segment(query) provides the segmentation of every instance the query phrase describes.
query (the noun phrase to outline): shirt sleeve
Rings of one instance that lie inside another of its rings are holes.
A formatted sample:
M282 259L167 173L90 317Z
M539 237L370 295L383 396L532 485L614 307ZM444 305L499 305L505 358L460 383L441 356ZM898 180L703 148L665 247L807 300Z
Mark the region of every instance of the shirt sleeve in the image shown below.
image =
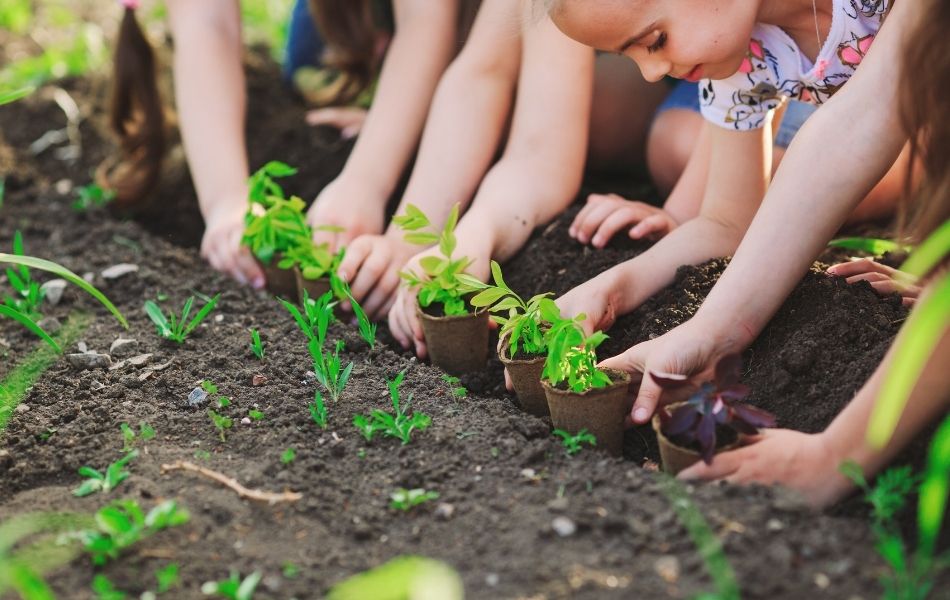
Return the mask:
M701 112L705 119L723 128L740 131L749 131L763 127L769 112L781 104L782 96L773 83L762 77L757 77L760 73L747 73L740 71L729 78L721 80L701 80L699 89Z

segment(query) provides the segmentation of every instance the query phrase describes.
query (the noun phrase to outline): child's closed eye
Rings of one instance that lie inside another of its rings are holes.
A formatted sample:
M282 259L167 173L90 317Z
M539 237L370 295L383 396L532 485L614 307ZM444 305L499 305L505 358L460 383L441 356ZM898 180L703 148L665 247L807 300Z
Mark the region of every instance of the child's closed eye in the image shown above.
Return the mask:
M658 33L654 42L647 46L647 50L650 54L658 51L664 47L667 41L667 35L664 31L664 33Z

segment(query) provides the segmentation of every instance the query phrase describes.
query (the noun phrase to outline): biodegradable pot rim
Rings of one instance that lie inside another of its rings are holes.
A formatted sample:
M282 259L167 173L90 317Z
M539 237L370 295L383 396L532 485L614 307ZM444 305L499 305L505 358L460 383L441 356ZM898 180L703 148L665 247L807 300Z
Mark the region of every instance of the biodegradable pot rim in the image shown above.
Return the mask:
M569 389L564 390L554 386L546 379L541 380L542 385L546 391L550 390L552 392L562 396L589 397L587 398L605 394L622 385L625 386L629 385L631 378L630 374L624 371L608 368L601 369L611 378L611 384L601 388L591 388L583 392L575 392Z
M498 358L503 364L508 365L513 364L517 365L526 364L534 364L545 361L547 357L547 354L534 355L530 358L509 358L507 352L508 344L504 343L504 338L499 339L499 348L497 351Z
M436 316L426 313L418 303L417 300L416 307L417 315L421 318L427 319L431 321L438 322L476 318L485 316L486 318L488 316L488 312L484 310L480 311L475 311L461 315L450 315Z
M660 414L659 411L676 407L687 404L684 400L660 407L654 414L651 420L651 424L658 438L670 446L684 453L696 456L698 461L702 461L702 454L698 451L685 447L670 440L661 430ZM715 448L714 455L737 448L741 442L741 434L737 433L737 438L728 444Z

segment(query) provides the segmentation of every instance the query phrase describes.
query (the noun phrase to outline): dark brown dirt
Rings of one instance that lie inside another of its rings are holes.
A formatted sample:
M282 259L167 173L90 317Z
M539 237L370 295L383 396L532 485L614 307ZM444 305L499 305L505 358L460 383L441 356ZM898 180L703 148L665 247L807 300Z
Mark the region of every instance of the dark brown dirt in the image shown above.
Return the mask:
M137 339L136 353L153 355L147 366L78 372L60 360L31 390L0 440L0 518L38 510L93 512L110 498L135 498L146 506L174 497L193 514L190 524L159 534L101 570L125 591L141 593L155 569L175 560L182 568L183 587L174 597L199 599L201 582L226 577L229 568L266 574L257 598L315 598L343 578L400 554L415 553L442 559L461 571L469 598L690 598L712 586L699 554L671 509L658 475L639 466L657 454L648 427L628 432L624 459L611 459L591 450L567 459L544 421L519 412L502 389L497 359L485 373L463 378L473 393L455 400L439 371L385 345L369 352L352 328L335 325L331 335L346 340L345 358L355 363L351 382L338 403L329 405L330 428L323 432L311 422L306 406L314 391L305 340L273 298L241 288L204 266L195 249L173 246L158 222L159 236L100 212L76 215L51 183L64 176L82 184L90 166L106 152L94 119L85 142L93 144L78 165L61 165L48 156L33 157L21 151L56 115L40 96L0 110L0 156L13 152L16 165L0 225L0 246L8 248L15 228L22 229L31 253L58 261L80 273L88 272L131 321L127 332L88 299L71 290L50 313L62 319L80 308L96 315L82 340L102 352L120 335ZM753 401L778 413L781 425L811 431L823 428L870 374L905 315L896 301L876 297L867 286L847 286L813 271L805 279L747 355L747 379L756 391ZM690 486L691 495L724 544L745 598L875 598L882 569L866 520L805 511L781 491L720 485ZM251 76L252 93L283 110L251 112L261 121L248 129L253 165L272 158L308 166L288 188L310 197L337 167L346 150L331 143L309 146L320 135L301 126L302 108L279 98L270 69ZM571 212L537 235L505 269L511 284L521 292L563 291L646 246L627 242L600 252L582 248L565 236ZM615 326L605 354L662 333L691 316L723 268L723 260L681 269L675 283ZM389 438L366 443L351 424L354 415L388 407L385 380L404 370L415 409L432 416L432 426L404 446ZM132 477L110 496L72 497L81 465L103 467L120 456L119 422L152 424L158 434L131 465ZM141 307L146 299L167 293L166 306L179 306L192 291L223 294L216 313L181 346L159 340ZM191 474L160 474L160 465L180 459L194 461L233 476L249 487L301 492L304 499L293 505L267 506L240 500L229 490ZM204 410L186 407L187 394L203 379L211 379L234 403L224 411L236 421L223 444ZM397 487L433 489L453 510L440 518L433 502L404 515L388 508L388 494ZM51 577L61 597L89 598L94 568L81 558ZM4 324L4 336L18 358L36 342ZM106 283L98 273L122 261L138 264L140 271ZM248 350L250 326L261 330L267 354L259 363ZM188 204L181 180L157 192L173 206ZM70 89L90 110L101 105L85 83L75 81ZM577 530L562 538L551 527L556 517L568 518ZM280 568L289 561L302 569L297 578L282 577ZM286 466L278 459L286 447L296 448L297 460ZM263 421L239 422L253 407L264 413ZM263 386L251 384L257 374L267 377Z

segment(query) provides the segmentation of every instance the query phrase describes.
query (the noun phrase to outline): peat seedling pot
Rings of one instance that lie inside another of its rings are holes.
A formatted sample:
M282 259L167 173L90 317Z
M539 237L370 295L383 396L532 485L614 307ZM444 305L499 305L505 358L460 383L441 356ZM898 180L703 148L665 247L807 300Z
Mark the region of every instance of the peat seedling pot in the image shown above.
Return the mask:
M272 259L270 264L266 265L255 257L258 264L264 272L265 276L267 289L274 295L288 300L298 298L299 295L297 281L296 268L290 269L281 269L277 266L280 260L280 255L275 255Z
M300 269L295 268L294 272L296 279L296 286L299 292L299 298L298 302L303 306L304 290L310 299L316 299L322 296L326 293L331 290L331 286L329 277L323 277L316 279L308 279L304 278Z
M503 341L498 352L499 359L507 369L521 406L526 412L539 417L548 416L550 412L544 388L541 382L541 377L546 357L542 355L533 355L529 358L522 358L512 359L508 357L508 345Z
M668 439L662 432L659 411L652 417L652 425L657 437L663 469L666 473L674 475L700 461L702 456L698 451L678 445ZM717 431L717 443L716 454L737 448L740 442L732 429L720 428ZM659 409L671 412L684 403L675 403ZM723 438L719 433L725 433L727 437ZM724 442L720 446L720 441Z
M435 316L428 314L417 304L416 308L422 327L432 364L455 376L483 370L486 366L489 332L487 311L477 312L473 314L446 316Z
M604 372L610 377L612 384L603 388L594 388L582 393L553 387L546 381L542 382L550 411L553 427L576 435L581 429L586 429L597 438L596 448L605 449L614 456L621 456L623 443L624 419L629 409L628 386L631 378L628 373L605 368Z

